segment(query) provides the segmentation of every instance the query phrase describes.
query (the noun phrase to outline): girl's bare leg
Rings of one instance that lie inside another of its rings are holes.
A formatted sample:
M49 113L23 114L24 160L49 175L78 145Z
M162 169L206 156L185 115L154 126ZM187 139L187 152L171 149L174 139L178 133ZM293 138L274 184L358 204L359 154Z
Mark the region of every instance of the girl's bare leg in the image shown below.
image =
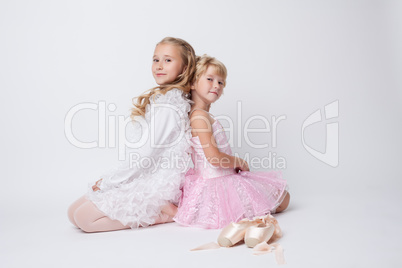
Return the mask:
M101 212L90 200L86 200L83 204L76 209L74 215L74 220L77 226L81 229L86 232L98 232L119 230L131 228L128 226L124 226L120 221L116 220L112 220Z
M68 217L71 223L77 227L79 228L74 219L74 214L78 207L79 207L87 201L88 200L84 197L86 196L83 196L77 200L72 204L70 206L68 209Z
M112 220L106 216L91 202L83 196L71 205L68 210L68 218L72 224L86 232L97 232L118 230L131 228L129 226L125 226L120 222L116 220ZM169 202L167 205L162 208L162 212L160 216L156 218L154 224L158 224L170 222L173 222L173 218L177 211L177 207Z
M284 211L288 206L290 201L290 194L287 192L286 191L286 195L282 202L277 208L275 212L276 213Z
M74 220L76 226L86 232L98 232L120 230L124 229L128 229L131 227L123 225L120 221L111 219L103 214L91 201L84 199L84 203L75 209L73 220ZM154 224L158 224L170 222L173 222L173 218L177 211L177 207L171 204L162 209L168 212L162 212L160 216L156 218Z

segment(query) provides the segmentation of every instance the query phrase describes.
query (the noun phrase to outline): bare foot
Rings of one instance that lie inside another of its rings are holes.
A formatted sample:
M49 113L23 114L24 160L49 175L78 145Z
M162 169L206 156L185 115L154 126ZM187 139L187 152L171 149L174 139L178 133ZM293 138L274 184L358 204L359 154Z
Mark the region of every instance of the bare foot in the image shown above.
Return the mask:
M156 219L154 224L159 224L173 222L173 217L175 216L171 216L164 213L163 213Z
M172 217L172 218L176 215L177 211L177 207L171 203L168 203L168 204L162 207L161 210L163 214L167 214L167 215Z

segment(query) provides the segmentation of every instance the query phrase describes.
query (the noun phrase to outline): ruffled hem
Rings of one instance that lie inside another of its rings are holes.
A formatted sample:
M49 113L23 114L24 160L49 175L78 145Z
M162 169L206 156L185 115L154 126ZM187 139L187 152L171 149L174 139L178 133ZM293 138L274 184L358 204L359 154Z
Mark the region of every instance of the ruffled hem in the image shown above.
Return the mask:
M134 180L128 184L123 184L116 188L102 190L95 192L89 189L88 197L98 208L110 218L114 220L118 220L124 225L130 226L132 228L145 227L153 224L161 212L161 208L169 202L177 204L180 198L181 194L180 188L183 177L182 173L174 173L172 174L156 174L151 178L146 178L142 177Z
M241 172L240 174L246 177L250 177L257 176L264 178L265 176L271 177L273 173L278 174L273 176L277 176L276 179L279 179L279 184L275 185L277 186L279 190L275 195L275 197L279 197L273 202L277 205L270 209L269 213L274 214L279 205L281 204L286 196L286 194L289 190L289 186L287 185L287 181L282 178L282 173L280 172L266 172L263 171L259 172Z
M172 89L163 95L159 94L153 100L151 97L151 104L147 105L144 119L149 123L151 119L150 106L154 103L164 103L175 106L183 115L177 125L175 132L184 130L184 134L180 141L170 147L159 152L155 160L156 165L148 169L142 168L131 174L127 159L116 168L112 169L101 177L103 179L98 192L92 192L92 183L88 186L87 198L90 200L108 217L132 228L145 227L154 223L157 217L161 215L161 208L169 202L177 205L182 194L181 190L184 180L184 175L188 169L188 163L192 161L189 154L191 133L190 123L187 115L191 108L190 101L183 96L183 91L176 89ZM135 122L131 126L131 134L127 137L130 142L137 142L141 137L141 126ZM180 163L167 168L160 165L159 159L170 159L172 155L179 159ZM110 181L112 177L122 182L115 184ZM141 148L135 151L141 153ZM122 170L125 172L117 173Z
M176 222L182 225L195 227L216 229L222 228L231 222L236 222L244 218L251 218L268 214L280 204L284 192L286 188L286 181L281 178L281 174L276 172L247 172L208 179L196 175L190 170L186 176L186 180L183 190L183 195L179 205L178 212L174 218Z

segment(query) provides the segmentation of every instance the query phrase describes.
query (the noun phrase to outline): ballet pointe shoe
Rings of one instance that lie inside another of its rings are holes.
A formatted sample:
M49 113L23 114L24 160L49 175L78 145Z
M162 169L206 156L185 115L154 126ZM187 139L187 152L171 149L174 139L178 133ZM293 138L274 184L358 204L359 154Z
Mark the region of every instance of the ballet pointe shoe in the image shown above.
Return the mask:
M258 225L252 226L246 230L245 238L245 242L247 246L252 248L259 244L263 242L270 243L275 241L281 237L282 237L282 232L278 222L272 215L268 214L268 215L261 217L256 217L252 220L259 223Z
M274 225L275 229L273 234L272 236L269 240L269 242L274 242L283 236L282 231L277 220L271 215L267 215L263 220L265 223L269 223L273 225Z
M247 229L252 226L257 225L261 222L256 221L247 219L243 219L237 223L231 223L224 228L221 232L218 238L218 244L223 247L230 247L234 245L243 240Z
M275 226L273 224L269 223L261 223L258 225L249 227L246 231L244 241L245 239L245 243L248 247L253 248L258 244L262 243L263 242L268 242L273 235L275 230Z

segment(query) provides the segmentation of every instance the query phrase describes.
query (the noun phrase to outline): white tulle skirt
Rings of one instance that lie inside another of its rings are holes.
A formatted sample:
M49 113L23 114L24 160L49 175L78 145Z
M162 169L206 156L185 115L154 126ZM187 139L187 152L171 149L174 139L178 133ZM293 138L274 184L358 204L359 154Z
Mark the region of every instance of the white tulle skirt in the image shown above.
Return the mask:
M170 170L160 170L150 176L141 176L128 183L119 185L119 187L94 192L89 190L88 195L89 199L106 215L113 220L119 220L122 224L130 226L132 228L145 227L154 223L156 218L160 215L161 208L169 202L177 205L182 193L180 189L184 178L182 173L173 172Z

